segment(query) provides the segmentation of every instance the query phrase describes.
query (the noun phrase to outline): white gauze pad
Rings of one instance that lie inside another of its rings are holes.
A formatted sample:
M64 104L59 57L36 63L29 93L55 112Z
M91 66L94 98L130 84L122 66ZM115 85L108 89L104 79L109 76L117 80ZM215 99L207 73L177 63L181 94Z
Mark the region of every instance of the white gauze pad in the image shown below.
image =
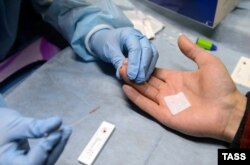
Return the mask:
M171 113L174 115L186 109L191 106L190 102L188 101L183 92L179 92L178 94L169 96L165 96L164 98L165 102L167 105Z

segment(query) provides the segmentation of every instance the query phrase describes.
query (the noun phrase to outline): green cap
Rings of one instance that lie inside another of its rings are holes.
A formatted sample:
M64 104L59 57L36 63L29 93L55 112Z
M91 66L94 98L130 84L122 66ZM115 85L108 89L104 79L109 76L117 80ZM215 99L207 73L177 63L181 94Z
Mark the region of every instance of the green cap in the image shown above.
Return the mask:
M196 43L198 46L207 50L217 50L217 46L215 45L210 41L199 37L196 42Z

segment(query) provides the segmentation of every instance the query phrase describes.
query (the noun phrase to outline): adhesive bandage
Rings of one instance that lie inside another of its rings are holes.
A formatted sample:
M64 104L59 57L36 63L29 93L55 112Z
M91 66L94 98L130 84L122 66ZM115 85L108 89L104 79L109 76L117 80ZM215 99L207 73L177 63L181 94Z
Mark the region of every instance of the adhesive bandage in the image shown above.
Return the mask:
M186 109L191 106L190 102L188 100L185 96L183 92L179 92L178 94L169 96L165 96L164 98L165 102L169 109L172 114L175 115L180 112Z

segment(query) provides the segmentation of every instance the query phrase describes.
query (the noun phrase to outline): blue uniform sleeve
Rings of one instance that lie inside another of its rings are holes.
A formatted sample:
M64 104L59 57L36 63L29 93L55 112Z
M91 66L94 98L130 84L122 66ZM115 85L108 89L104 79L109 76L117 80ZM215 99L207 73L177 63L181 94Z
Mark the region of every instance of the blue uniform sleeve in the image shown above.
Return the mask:
M134 26L131 23L118 7L110 0L32 0L35 7L38 12L42 14L44 20L51 24L54 28L58 30L70 44L76 53L86 61L90 61L95 59L88 50L88 41L92 34L97 31L104 28L114 28Z
M0 109L7 106L5 101L2 95L0 93Z

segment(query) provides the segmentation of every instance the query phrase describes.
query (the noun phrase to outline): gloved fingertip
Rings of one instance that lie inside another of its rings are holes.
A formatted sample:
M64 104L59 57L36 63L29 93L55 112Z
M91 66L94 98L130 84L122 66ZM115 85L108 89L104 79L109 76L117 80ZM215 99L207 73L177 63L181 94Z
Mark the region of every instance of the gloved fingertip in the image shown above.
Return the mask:
M31 162L41 162L46 160L49 152L53 149L56 144L60 141L61 137L62 134L59 132L55 132L48 135L48 136L41 139L38 143L38 144L33 147L29 152L28 157L29 157Z
M155 45L153 44L151 44L151 46L153 53L154 57L153 57L155 61L155 63L156 63L159 57L159 54L157 49Z
M156 67L150 67L148 70L147 75L146 73L145 81L147 81L149 79L153 72L155 68ZM154 66L155 66L155 65L154 64Z
M134 74L134 72L130 72L128 69L127 75L129 80L134 81L136 78L137 74Z
M46 165L48 165L55 164L55 163L63 151L72 132L72 128L70 126L66 125L62 125L60 129L61 136L60 140L53 149L50 153L49 157L46 162Z
M60 128L60 127L62 123L62 119L60 117L54 116L56 117L51 117L46 119L40 120L35 120L34 118L33 122L32 122L30 127L32 131L31 131L34 136L36 137L40 137L50 133Z
M56 140L60 139L62 134L60 131L56 131L51 133L46 137L45 136L46 141L50 142L54 142Z
M155 49L153 59L152 57L151 63L146 74L146 79L147 81L153 72L155 68L157 61L159 57L158 51ZM154 45L151 46L154 47Z
M71 127L68 125L63 125L62 128L62 133L64 137L69 137L72 133L72 127Z
M53 116L47 119L48 120L52 123L60 125L62 124L62 120L61 117L57 116Z
M135 63L132 58L129 58L128 60L127 71L127 75L130 81L131 79L132 81L135 80L139 73L140 67L140 63L140 59L138 59L139 61L138 61Z
M140 84L146 81L146 72L144 67L142 70L141 68L141 70L138 74L134 80L135 83Z
M147 80L144 78L137 78L133 81L135 81L135 83L140 84L145 82Z
M48 151L52 150L55 145L59 142L62 136L62 133L59 131L55 132L54 132L48 135L45 139L41 144L44 149Z
M116 76L118 80L121 80L121 75L120 77L119 69L117 69L116 72Z

